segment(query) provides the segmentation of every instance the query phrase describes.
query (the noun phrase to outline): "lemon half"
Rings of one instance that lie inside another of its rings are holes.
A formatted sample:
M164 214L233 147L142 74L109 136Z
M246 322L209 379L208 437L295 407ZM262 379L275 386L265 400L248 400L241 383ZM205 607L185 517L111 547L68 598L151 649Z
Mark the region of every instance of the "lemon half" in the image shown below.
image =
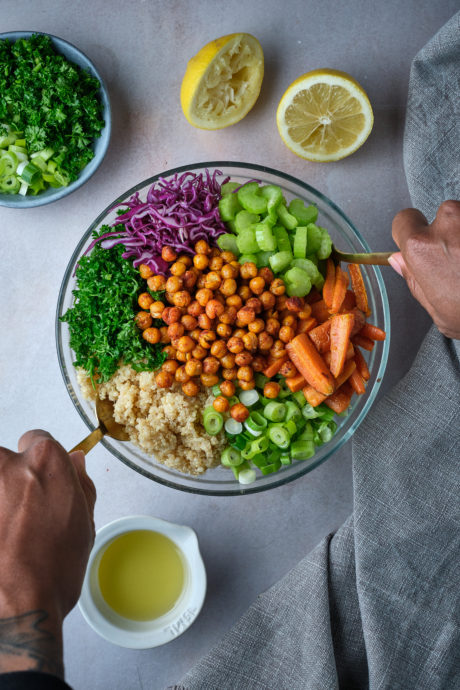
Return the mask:
M204 46L189 62L182 82L180 98L183 111L188 121L195 127L212 130L222 128L237 123L250 111L256 101L260 91L264 72L264 60L262 48L258 40L248 33L236 33L216 39Z
M371 132L374 118L372 108L366 93L359 83L348 74L340 71L328 69L318 69L302 75L291 84L282 97L277 110L276 119L279 133L286 146L297 155L308 160L327 162L342 159L357 150L365 141Z

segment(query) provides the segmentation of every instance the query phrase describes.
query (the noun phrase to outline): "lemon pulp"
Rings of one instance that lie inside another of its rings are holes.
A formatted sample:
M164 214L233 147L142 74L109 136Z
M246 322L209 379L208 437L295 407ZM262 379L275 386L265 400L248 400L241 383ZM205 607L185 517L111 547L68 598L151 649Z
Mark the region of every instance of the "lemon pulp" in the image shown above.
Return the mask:
M184 587L184 568L179 549L170 539L160 533L148 530L135 530L124 534L114 539L104 551L99 565L98 576L100 591L106 603L119 615L132 620L143 621L155 619L163 615L173 608Z

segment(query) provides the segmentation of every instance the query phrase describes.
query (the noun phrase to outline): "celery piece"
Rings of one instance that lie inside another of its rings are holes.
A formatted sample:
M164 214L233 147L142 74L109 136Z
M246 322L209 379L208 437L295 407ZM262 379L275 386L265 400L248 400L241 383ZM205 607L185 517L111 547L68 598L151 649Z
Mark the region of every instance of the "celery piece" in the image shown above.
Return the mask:
M229 251L238 256L240 252L239 252L236 240L236 236L231 233L227 233L220 235L217 239L217 244L219 248L223 251Z
M312 283L316 280L320 274L317 267L315 263L306 258L302 259L295 258L292 262L292 267L299 268L306 272Z
M317 227L314 223L310 223L307 227L307 248L308 254L314 254L321 248L322 233L319 227Z
M261 188L261 195L267 199L267 210L268 216L272 222L276 222L277 218L277 209L280 203L284 202L282 191L280 187L276 185L267 185Z
M268 222L263 222L254 225L255 234L256 240L261 251L275 251L277 245L270 226Z
M310 223L315 223L317 219L318 215L318 208L314 205L309 205L307 208L304 203L301 199L296 198L291 201L289 205L289 211L297 220L300 225L307 225Z
M258 259L258 255L256 254L241 254L243 255L239 256L238 260L240 264L249 263L254 263L257 267Z
M280 252L285 251L292 252L291 243L288 234L285 228L281 225L277 225L273 228L273 232L276 239L278 249Z
M222 196L235 192L241 185L237 182L233 182L229 181L230 182L224 183L221 187L221 194Z
M307 249L307 226L298 226L296 229L294 238L293 247L293 254L295 259L303 259L306 257Z
M227 194L220 199L218 206L221 219L225 221L233 220L238 212L242 208L239 202L236 194Z
M319 227L322 234L321 239L321 243L320 247L317 252L318 258L321 259L326 259L330 256L332 249L332 241L330 236L328 232L325 228Z
M250 254L255 253L259 250L259 246L256 238L255 231L251 228L247 228L239 233L236 237L236 241L238 249L242 254Z
M318 268L318 259L316 255L314 254L307 254L306 259L310 261L316 265ZM307 250L308 248L308 243L307 245Z
M267 199L262 196L259 186L257 182L251 182L246 184L238 190L237 195L238 195L238 199L242 207L251 213L257 214L266 213L268 205Z
M259 215L250 213L246 210L242 210L237 213L234 220L235 224L235 229L238 234L244 230L259 222L260 218Z
M282 251L274 254L269 258L270 266L274 272L274 273L278 273L282 271L287 268L290 264L293 258L291 251Z
M273 251L266 251L264 252L259 252L257 255L257 259L256 264L258 268L265 267L269 267L269 260L273 253Z
M294 266L285 273L284 278L287 285L286 290L288 296L294 296L301 297L305 296L310 292L312 285L309 275L304 270Z
M286 229L291 230L297 227L298 223L297 219L289 213L284 203L281 203L277 208L278 218L281 223Z

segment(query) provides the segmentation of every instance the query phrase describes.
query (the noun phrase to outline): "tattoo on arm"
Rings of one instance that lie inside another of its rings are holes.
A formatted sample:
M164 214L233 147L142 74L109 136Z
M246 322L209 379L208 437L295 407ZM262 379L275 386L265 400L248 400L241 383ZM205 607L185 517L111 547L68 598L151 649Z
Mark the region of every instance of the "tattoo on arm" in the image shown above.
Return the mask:
M46 629L46 622L49 617L47 612L43 610L34 610L18 616L0 619L0 673L18 670L36 670L50 673L63 678L62 645L62 640Z

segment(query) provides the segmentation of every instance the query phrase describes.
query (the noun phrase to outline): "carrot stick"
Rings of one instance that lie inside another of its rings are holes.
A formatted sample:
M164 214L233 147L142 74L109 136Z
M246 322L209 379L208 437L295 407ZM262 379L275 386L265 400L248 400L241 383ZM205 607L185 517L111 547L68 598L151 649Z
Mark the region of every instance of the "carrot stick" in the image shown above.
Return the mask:
M331 308L336 277L336 271L335 266L332 260L328 258L327 262L326 277L325 282L323 286L323 298L328 308Z
M311 386L307 384L302 390L307 401L314 407L326 400L328 396L319 393ZM346 364L342 372L334 381L336 389L340 388L346 380L348 380L356 369L356 364L353 360L349 360Z
M336 270L335 283L333 293L332 301L330 311L334 314L339 312L345 297L348 284L349 280L348 275L339 267L341 266L336 266Z
M277 374L282 366L288 359L288 355L286 354L279 358L271 360L268 364L266 368L263 372L266 377L271 378Z
M368 351L372 351L374 347L374 341L367 337L357 334L352 337L352 343Z
M330 313L325 301L322 299L311 305L312 312L311 315L319 322L317 323L322 323L330 318Z
M330 349L330 334L331 320L328 320L308 332L308 335L311 339L320 353L324 353Z
M365 359L361 352L357 347L355 350L354 359L356 363L357 369L363 379L366 381L370 379L370 372Z
M383 341L386 337L386 332L379 328L374 325L366 323L363 327L359 332L359 334L368 338L375 341Z
M356 369L349 377L349 381L353 389L356 394L360 395L365 393L365 385L364 380L360 374Z
M317 320L313 317L309 317L309 318L299 320L297 326L296 334L303 333L307 332L314 328L317 324Z
M286 384L289 389L293 392L297 392L301 390L306 385L306 381L302 374L299 374L293 377L285 379Z
M301 389L307 401L312 407L316 407L327 399L327 396L317 391L310 385L307 385Z
M345 362L347 349L349 344L351 331L354 323L354 315L351 313L337 314L333 316L331 320L330 337L330 342L331 360L330 371L335 378L342 372Z
M362 329L366 322L365 316L361 310L357 308L353 308L351 312L354 316L354 322L351 334L351 338Z
M350 341L346 351L345 360L347 361L355 356L355 349L352 344ZM332 356L330 351L328 351L323 354L323 357L326 363L329 367L330 369L331 360L331 356Z
M357 307L368 316L371 314L368 306L368 299L366 290L361 270L359 264L349 264L348 268L351 278L352 288L355 294Z
M332 409L336 414L340 414L345 411L348 407L350 403L353 393L353 389L347 381L336 391L324 401L326 405Z
M354 294L352 290L346 290L344 301L342 302L341 311L351 311L356 305L356 299Z
M321 393L328 395L334 391L334 383L333 378L323 359L310 338L308 334L303 333L296 336L285 346L291 359L299 371L304 377L308 383Z

